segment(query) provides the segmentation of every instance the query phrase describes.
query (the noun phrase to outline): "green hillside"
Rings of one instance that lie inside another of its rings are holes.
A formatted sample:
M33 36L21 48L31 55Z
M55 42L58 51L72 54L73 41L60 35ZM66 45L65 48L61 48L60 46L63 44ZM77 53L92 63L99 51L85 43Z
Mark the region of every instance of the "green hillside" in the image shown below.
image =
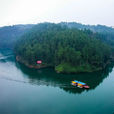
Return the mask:
M27 33L22 36L20 40L21 41L18 41L15 48L15 52L18 60L19 61L25 64L26 66L34 68L50 67L54 67L57 72L71 73L82 72L91 72L99 70L104 69L107 64L110 60L110 58L112 55L112 47L106 43L102 42L100 39L101 36L97 33L92 32L89 30L79 30L75 28L68 28L66 25L62 26L59 24L47 23L43 23L35 26ZM37 65L36 61L41 59L42 63L41 65Z

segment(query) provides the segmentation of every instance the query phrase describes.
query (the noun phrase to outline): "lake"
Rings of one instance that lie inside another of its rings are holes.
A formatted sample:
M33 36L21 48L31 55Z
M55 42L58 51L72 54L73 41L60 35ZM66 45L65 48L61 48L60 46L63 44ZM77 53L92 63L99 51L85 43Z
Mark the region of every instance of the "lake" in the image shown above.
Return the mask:
M34 69L30 69L19 63L15 61L15 59L14 55L12 51L7 49L1 50L0 51L0 114L113 114L114 112L114 67L113 69L114 64L109 65L105 70L97 72L91 73L67 74L57 74L54 70L53 68L48 68L36 70ZM71 81L73 80L78 80L87 83L90 87L91 88L87 90L71 86Z

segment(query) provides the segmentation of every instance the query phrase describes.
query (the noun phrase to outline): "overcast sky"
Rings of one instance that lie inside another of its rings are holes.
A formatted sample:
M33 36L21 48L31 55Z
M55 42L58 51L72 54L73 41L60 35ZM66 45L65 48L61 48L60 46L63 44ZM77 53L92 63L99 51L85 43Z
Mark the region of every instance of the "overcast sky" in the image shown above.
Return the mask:
M114 26L114 0L0 0L0 26L8 25L21 24L35 23L44 22L55 22L57 23L62 21L69 22L79 22L85 24L90 24L94 25L95 24L99 24L111 26Z

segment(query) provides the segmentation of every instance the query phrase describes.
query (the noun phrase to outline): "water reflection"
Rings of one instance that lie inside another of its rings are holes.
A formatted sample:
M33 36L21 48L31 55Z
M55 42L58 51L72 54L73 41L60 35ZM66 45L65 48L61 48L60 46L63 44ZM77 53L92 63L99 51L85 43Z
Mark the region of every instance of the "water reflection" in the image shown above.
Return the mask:
M12 63L17 66L13 66L18 68L17 69L21 71L23 75L22 76L26 79L27 79L27 83L29 82L30 84L41 85L45 85L49 86L58 87L62 89L67 92L72 93L79 93L79 94L83 92L84 91L89 91L96 88L100 84L101 84L104 79L108 76L111 71L112 73L112 71L114 64L109 64L111 65L107 66L105 70L97 72L92 73L88 73L72 74L57 74L54 70L53 68L39 69L41 70L30 69L21 64L16 62L12 53L12 51L6 50L2 50L0 54L0 56L3 58L1 59L0 60L1 63L9 64L6 62L8 62ZM78 88L77 87L73 87L71 84L72 79L73 80L77 80L87 83L90 87L91 88L87 90ZM22 80L24 82L26 82L26 80ZM13 80L15 79L11 79L9 80ZM10 78L8 77L7 77L8 79ZM17 72L16 70L15 72ZM18 81L20 81L19 79Z
M57 74L54 70L53 68L39 69L41 70L30 69L21 64L17 63L16 62L16 66L25 74L24 76L29 79L29 83L34 84L41 85L45 85L49 86L58 87L62 89L67 92L72 93L79 93L79 94L83 92L84 91L89 91L96 88L109 74L111 71L112 73L113 65L113 64L110 65L106 67L106 69L102 71L92 73L88 73L72 74ZM87 83L90 87L91 88L87 90L78 88L77 87L73 87L71 84L72 79L73 80L77 80Z

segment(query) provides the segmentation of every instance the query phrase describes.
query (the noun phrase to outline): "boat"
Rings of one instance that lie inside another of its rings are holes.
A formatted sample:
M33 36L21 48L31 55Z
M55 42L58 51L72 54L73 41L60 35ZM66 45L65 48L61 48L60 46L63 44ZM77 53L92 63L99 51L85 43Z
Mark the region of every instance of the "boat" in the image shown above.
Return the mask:
M75 80L74 81L73 80L71 84L74 86L78 86L76 87L88 89L91 88L85 83Z

